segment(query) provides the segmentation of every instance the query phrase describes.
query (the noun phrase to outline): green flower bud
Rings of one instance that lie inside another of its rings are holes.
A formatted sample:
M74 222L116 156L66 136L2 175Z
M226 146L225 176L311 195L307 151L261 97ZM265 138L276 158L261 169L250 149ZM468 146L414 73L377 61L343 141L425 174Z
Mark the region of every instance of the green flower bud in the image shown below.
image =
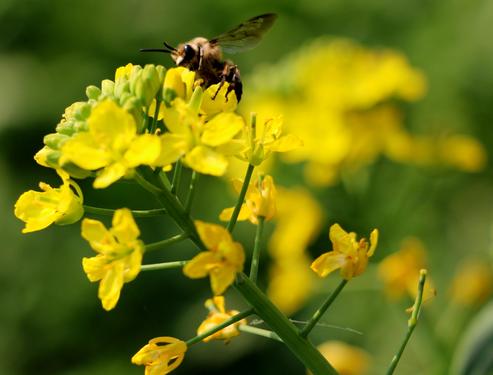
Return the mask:
M88 98L89 99L97 100L101 94L101 89L93 85L91 85L86 88L86 95Z
M103 95L108 96L113 95L115 82L112 81L108 79L106 79L102 81L101 86L101 91Z
M47 135L46 135L43 140L44 144L52 149L57 150L59 150L61 147L70 137L66 135L58 133L52 133Z

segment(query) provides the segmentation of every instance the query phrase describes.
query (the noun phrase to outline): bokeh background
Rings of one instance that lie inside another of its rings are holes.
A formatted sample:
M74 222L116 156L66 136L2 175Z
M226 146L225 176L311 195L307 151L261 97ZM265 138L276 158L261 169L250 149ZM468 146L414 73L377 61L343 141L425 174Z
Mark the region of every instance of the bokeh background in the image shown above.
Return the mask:
M97 286L88 282L81 268L81 257L93 255L80 236L78 223L21 236L22 223L13 216L13 203L22 192L35 188L39 180L59 184L53 171L36 165L32 157L42 146L43 135L53 132L66 106L84 98L85 87L113 77L115 68L130 62L138 64L154 63L172 66L167 55L138 53L140 47L159 47L164 39L173 45L199 35L212 37L259 13L278 12L278 22L256 49L233 57L240 67L245 87L244 112L256 105L283 112L288 122L294 105L302 105L305 111L289 129L307 134L317 126L324 137L324 107L310 101L307 92L340 93L333 86L375 77L392 81L387 72L374 70L356 55L323 54L330 42L343 40L346 49L357 48L379 57L383 48L406 56L408 69L419 73L420 87L406 97L393 91L363 105L339 109L345 119L339 126L352 126L351 136L344 142L363 148L356 161L342 158L331 164L331 178L310 178L308 155L275 164L271 170L277 182L284 187L282 210L287 218L291 213L304 245L294 263L303 265L330 248L327 236L329 225L335 222L364 236L376 227L381 231L381 242L367 274L352 281L323 320L327 327L318 327L313 339L317 344L338 339L366 351L371 360L367 374L383 374L405 331L410 297L388 298L388 285L377 275L422 262L429 270L437 295L426 302L422 319L398 369L399 374L447 374L452 366L463 374L491 374L491 333L479 339L470 330L471 324L481 324L481 332L493 332L491 319L476 320L490 299L493 216L493 177L489 162L493 141L493 47L491 43L493 11L492 1L336 0L274 1L188 1L0 0L0 239L0 375L139 374L144 370L130 364L130 357L151 337L165 335L190 338L206 314L203 302L210 294L206 280L192 282L177 271L145 273L126 286L116 309L105 313L96 297ZM304 374L303 366L280 344L245 334L228 344L214 343L192 347L176 374ZM321 283L293 267L281 268L281 260L290 255L273 251L263 259L261 287L277 286L277 297L295 319L304 321L337 282L335 274ZM193 215L214 222L222 208L232 205L235 197L226 180L202 178ZM104 191L95 191L84 181L85 202L96 206L146 208L156 204L144 191L121 184ZM163 218L140 221L145 242L156 241L176 231L172 223ZM404 247L422 248L409 254L426 253L426 260L409 259L381 271L376 264ZM185 259L194 253L185 242L163 253L150 255L149 261ZM379 126L389 119L370 116L383 108L398 112L391 135ZM237 236L247 246L252 242L254 227L240 223ZM245 303L231 290L227 305L240 309ZM362 65L363 75L354 77L348 67L355 62ZM322 59L300 72L318 52ZM328 79L336 72L343 77L335 83ZM269 223L269 233L281 225Z

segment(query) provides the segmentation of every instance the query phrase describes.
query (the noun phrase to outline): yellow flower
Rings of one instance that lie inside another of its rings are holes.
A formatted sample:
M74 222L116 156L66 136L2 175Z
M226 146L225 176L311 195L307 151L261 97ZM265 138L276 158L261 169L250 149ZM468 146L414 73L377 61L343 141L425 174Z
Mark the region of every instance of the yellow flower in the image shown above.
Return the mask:
M223 296L217 296L207 300L204 305L209 311L207 318L203 321L197 330L197 336L223 323L240 312L236 310L225 311L225 301ZM203 339L204 343L213 340L224 340L228 343L231 338L238 336L240 333L238 326L247 324L246 318L235 323Z
M356 235L354 232L348 233L341 228L338 224L333 224L330 229L329 236L333 246L333 250L324 254L319 257L312 263L311 268L315 272L321 277L325 277L330 273L340 268L341 270L341 275L344 279L348 280L363 273L368 265L368 258L372 256L377 245L378 237L378 230L374 229L370 235L370 242L363 238L356 242Z
M245 198L245 202L242 206L238 218L239 221L248 220L254 224L258 224L258 218L262 216L266 220L271 220L276 213L276 190L272 176L267 175L261 179L254 179L255 181L249 184ZM224 221L228 221L231 217L234 211L234 207L223 210L220 215L220 220ZM238 194L240 192L243 184L243 180L235 179L233 181L233 185Z
M450 293L454 302L461 305L472 306L483 303L493 293L493 271L490 263L483 261L470 259L461 263L456 273L452 282Z
M179 97L174 100L170 108L164 107L163 118L169 133L165 133L161 138L162 142L162 152L157 161L160 165L171 164L183 156L184 163L199 173L221 176L225 173L228 163L227 159L221 148L229 143L233 138L244 126L243 119L237 114L230 112L222 112L209 119L205 116L200 114L194 106L193 99L189 104ZM202 95L199 91L198 95Z
M322 219L322 211L320 207L308 191L299 188L290 190L281 188L278 192L276 201L277 205L276 226L268 245L269 252L273 261L269 271L269 282L267 293L272 302L288 315L293 313L301 307L310 295L313 285L314 274L309 270L310 262L307 252L308 247L318 234Z
M255 126L249 125L243 127L242 139L237 141L239 152L235 155L243 160L248 162L253 165L258 166L274 152L287 152L295 149L303 145L299 138L291 134L283 134L282 126L283 122L282 117L270 117L257 122Z
M144 250L144 243L138 239L140 232L129 209L124 208L115 211L112 222L112 228L108 230L100 221L85 218L82 223L82 237L88 241L93 250L99 254L91 258L83 258L82 263L85 272L92 283L100 280L98 296L102 300L102 305L105 310L112 310L118 301L123 284L132 281L139 274Z
M65 143L62 147L61 163L71 162L86 170L98 170L98 174L94 182L94 188L104 188L123 177L135 167L142 164L154 164L160 152L161 143L158 136L148 134L138 135L136 123L132 115L110 100L106 100L94 107L88 120L89 132L80 132Z
M26 233L41 230L47 227L53 223L61 225L71 224L79 220L82 216L84 211L82 206L83 200L82 192L76 182L70 179L68 174L61 170L56 171L62 179L63 183L59 188L53 188L48 184L41 182L39 185L41 192L32 190L23 193L16 202L14 211L15 216L26 223L25 227L22 229L22 233Z
M388 256L381 261L378 266L378 275L384 283L386 294L392 298L399 298L406 293L413 298L417 295L418 282L421 269L426 268L426 253L423 245L420 240L414 237L410 237L403 241L400 250ZM423 295L424 300L428 299L436 293L429 278L427 279Z
M195 221L196 228L201 239L208 250L200 253L191 260L184 266L183 271L186 276L192 278L202 278L208 275L210 276L211 287L214 295L221 295L234 280L237 273L242 271L245 258L244 252L240 243L234 242L229 232L223 227L215 224L211 224L200 221Z
M145 375L164 375L169 373L178 367L183 361L185 353L187 350L187 345L184 341L171 337L159 337L152 339L133 356L131 362L137 365L145 365Z
M368 372L371 360L369 354L365 351L357 347L349 345L343 342L334 340L325 342L317 347L321 353L329 362L340 375L363 375Z

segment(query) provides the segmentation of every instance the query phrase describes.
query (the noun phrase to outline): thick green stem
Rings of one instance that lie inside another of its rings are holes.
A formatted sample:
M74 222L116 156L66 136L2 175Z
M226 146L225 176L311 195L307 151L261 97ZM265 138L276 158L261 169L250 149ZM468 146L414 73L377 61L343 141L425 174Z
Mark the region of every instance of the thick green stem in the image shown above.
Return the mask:
M331 305L337 297L347 283L347 280L342 280L335 290L329 296L322 305L314 314L305 327L301 330L300 335L303 337L307 337L308 335L318 322L326 311Z
M181 268L189 261L176 261L172 262L168 262L151 264L141 265L141 271L150 271L159 270L170 269Z
M417 324L421 308L423 294L427 271L422 269L420 272L420 278L418 284L418 291L413 307L412 315L408 321L408 329L403 341L397 353L393 357L388 369L386 373L388 375L392 375L396 367L412 334Z
M227 227L228 231L232 232L236 224L239 213L244 202L245 197L249 184L255 165L249 164L247 169L243 183L237 203L235 207L232 215Z
M254 247L252 256L250 273L249 278L255 283L257 282L260 254L261 244L261 240L264 224L265 218L261 216L262 217L258 217L258 221L254 243Z
M161 249L182 241L188 238L188 234L184 233L183 233L164 240L145 245L145 251L151 251Z
M167 212L166 210L161 208L161 209L137 210L130 210L134 217L153 217L165 215ZM87 213L104 216L113 216L116 210L117 209L101 208L92 206L84 205L83 207L85 212Z
M188 194L186 199L185 206L185 211L188 215L190 213L196 189L197 182L199 177L199 174L195 171L193 171L191 177Z
M235 315L229 319L222 323L191 339L186 342L187 346L190 346L199 342L217 332L243 319L253 314L254 310L252 308Z
M337 373L330 365L317 349L307 340L299 335L298 330L281 311L280 312L258 287L244 274L239 274L238 279L235 285L237 289L254 309L256 314L275 332L286 345L311 372L316 375L333 375Z

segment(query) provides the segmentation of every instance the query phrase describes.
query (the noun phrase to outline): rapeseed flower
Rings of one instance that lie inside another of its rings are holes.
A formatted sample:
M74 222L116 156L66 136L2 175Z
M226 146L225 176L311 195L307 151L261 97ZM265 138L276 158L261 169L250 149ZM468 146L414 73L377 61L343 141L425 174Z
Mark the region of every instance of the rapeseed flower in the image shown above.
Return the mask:
M332 272L338 269L341 269L341 275L346 281L363 273L368 265L368 258L372 256L377 245L378 237L378 230L374 229L371 233L369 243L364 237L356 242L356 234L353 232L348 233L341 228L339 224L335 224L330 227L329 236L333 246L333 250L324 254L319 257L312 263L311 268L315 272L321 277L325 277Z
M161 143L158 136L149 134L137 135L137 126L133 116L110 100L106 100L94 107L88 120L88 131L78 133L62 145L61 164L71 162L84 169L98 172L93 184L95 188L105 188L131 172L137 166L143 164L154 164L161 151Z
M363 375L367 373L369 369L371 361L370 355L362 349L345 343L340 341L333 340L325 342L318 346L318 348L321 353L329 362L340 375Z
M145 375L164 375L169 373L178 367L183 361L185 353L187 350L187 345L184 341L171 337L159 337L152 339L133 356L131 362L137 365L145 365Z
M219 225L206 223L201 221L194 221L200 238L208 250L202 252L197 255L184 266L183 271L185 275L191 278L202 278L210 275L211 287L214 295L221 295L234 281L236 274L242 271L245 258L244 252L240 243L234 241L229 232L223 227Z
M232 310L226 311L225 306L225 300L223 296L216 296L205 301L205 306L209 311L207 318L202 322L197 330L197 336L223 323L240 312L236 310ZM239 321L203 339L204 343L213 340L225 340L225 342L229 342L234 337L238 336L240 333L238 326L247 324L246 318Z
M29 190L21 195L16 202L14 212L16 217L25 222L25 226L22 230L22 233L26 233L41 230L54 223L60 225L72 224L80 219L84 213L82 205L83 201L82 193L77 183L70 179L68 174L61 170L57 170L58 175L62 178L63 184L57 188L53 188L44 182L40 182L39 186L42 191Z
M262 217L266 220L271 220L274 216L276 212L276 190L272 176L268 175L257 179L255 177L253 182L249 184L245 197L245 202L241 207L238 217L238 221L248 220L253 224L258 224L258 218ZM220 215L220 220L225 221L230 220L234 210L234 206L223 210ZM237 179L233 180L233 185L237 193L240 193L244 181Z
M115 211L112 222L112 228L108 230L100 221L85 218L82 223L82 237L88 241L93 250L99 254L94 257L82 259L82 263L84 271L91 282L100 281L98 295L105 310L110 310L115 307L120 295L123 284L132 281L139 274L144 250L144 243L138 239L140 232L129 209L124 208Z

